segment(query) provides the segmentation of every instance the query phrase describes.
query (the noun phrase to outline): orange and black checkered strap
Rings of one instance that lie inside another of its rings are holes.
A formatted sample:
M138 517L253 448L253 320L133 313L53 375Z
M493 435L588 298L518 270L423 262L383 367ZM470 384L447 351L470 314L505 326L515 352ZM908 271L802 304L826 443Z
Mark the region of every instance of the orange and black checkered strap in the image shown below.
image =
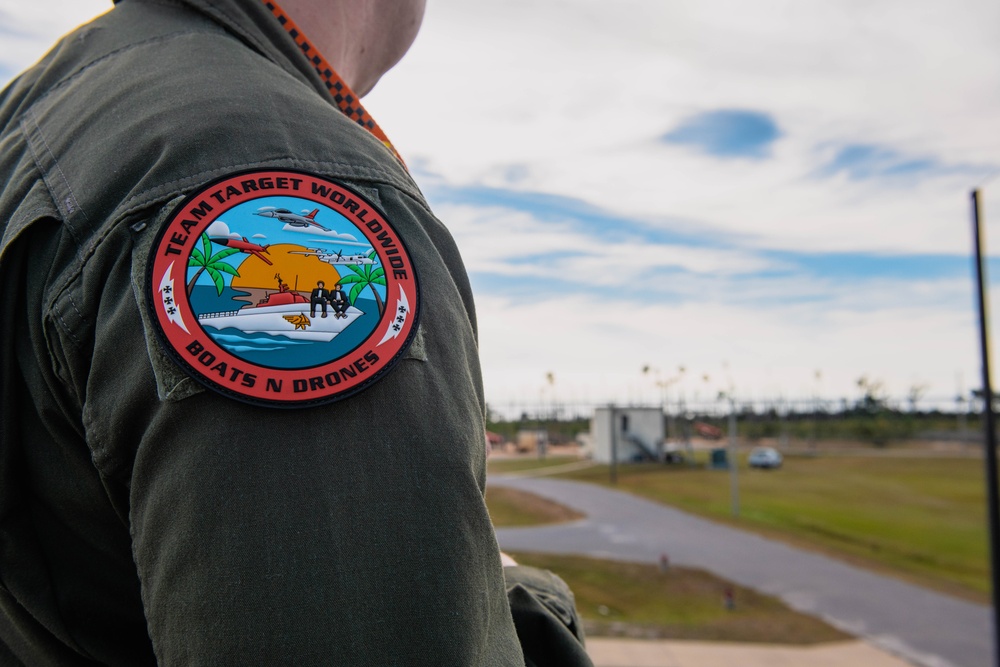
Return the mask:
M264 4L286 30L309 60L323 81L341 112L373 134L396 158L405 167L405 163L384 132L362 105L359 98L333 68L316 47L311 44L306 36L275 0L261 0Z

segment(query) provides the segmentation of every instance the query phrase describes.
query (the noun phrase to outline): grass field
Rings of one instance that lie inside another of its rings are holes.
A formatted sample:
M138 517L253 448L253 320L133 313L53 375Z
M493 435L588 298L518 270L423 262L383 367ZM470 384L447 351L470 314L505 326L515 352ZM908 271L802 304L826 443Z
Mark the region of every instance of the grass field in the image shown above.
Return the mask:
M575 520L584 517L581 513L549 500L533 494L502 487L487 487L486 500L492 522L495 527L512 527L551 524Z
M591 559L583 557L517 553L512 555L521 564L549 569L563 578L574 592L578 609L588 635L619 635L648 638L662 638L775 643L805 645L847 639L846 635L817 619L794 612L778 600L729 583L701 570L671 567L665 574L657 566ZM723 603L724 592L728 586L733 592L734 608L728 611Z
M556 467L580 461L577 456L550 456L544 459L540 459L533 455L526 455L508 458L488 458L488 468L490 473L494 474L513 473L550 467Z
M741 514L737 520L730 516L729 472L694 468L651 465L619 465L617 488L711 518L833 555L842 559L975 601L987 602L989 589L986 527L982 464L976 459L816 457L786 457L783 469L776 471L739 470ZM607 466L598 466L584 470L565 473L556 476L609 485ZM498 471L512 463L491 461L491 471Z

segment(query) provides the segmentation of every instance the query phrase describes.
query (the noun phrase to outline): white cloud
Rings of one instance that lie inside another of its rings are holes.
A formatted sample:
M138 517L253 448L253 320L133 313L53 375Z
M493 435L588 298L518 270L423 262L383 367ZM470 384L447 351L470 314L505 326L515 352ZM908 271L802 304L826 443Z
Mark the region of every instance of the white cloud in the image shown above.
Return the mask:
M0 0L0 70L0 78L6 69L8 74L15 74L37 61L53 44L57 38L96 16L112 8L112 0L34 0L27 2L16 0Z
M756 393L852 395L861 373L883 380L899 395L915 382L930 384L932 394L952 395L959 371L971 387L976 381L975 338L968 281L813 277L781 265L768 250L967 254L970 246L968 191L1000 164L1000 88L1000 5L987 0L763 0L749 4L740 0L510 0L474 3L434 0L414 49L365 101L406 159L449 187L486 186L563 196L648 226L649 230L719 238L716 247L659 241L611 227L603 235L568 221L543 223L528 214L470 204L441 206L437 213L453 229L473 274L537 278L539 284L566 276L614 291L628 278L675 270L685 275L669 285L670 300L656 284L634 283L647 298L608 302L602 310L580 292L556 297L540 289L535 300L521 300L484 288L478 296L488 396L656 400L657 392L640 367L690 368L678 390L707 397L732 377L738 390ZM768 114L783 132L768 161L721 160L658 141L684 118L712 109L745 109ZM110 0L0 0L0 69L18 70L41 56L58 34L110 6ZM852 178L848 172L819 176L841 147L874 146L907 159L925 159L943 167L902 178ZM1000 180L983 191L987 221L1000 213ZM556 372L556 387L545 388L546 371Z
M890 147L903 155L934 158L944 165L1000 165L1000 138L995 131L1000 95L993 83L1000 75L1000 9L985 0L967 0L953 4L892 0L827 2L775 0L748 4L734 0L604 3L551 1L542 3L432 3L425 28L409 58L371 95L369 107L406 154L420 159L450 183L516 187L581 198L599 206L646 219L693 218L730 233L751 235L761 247L958 253L966 251L966 192L987 174L929 175L906 185L809 178L825 160L820 147L851 143ZM784 132L771 161L729 163L658 143L656 139L692 113L717 108L742 108L770 112ZM448 72L434 87L435 97L447 103L411 104L424 95L430 71ZM508 179L514 166L520 178Z
M633 238L621 230L610 228L601 234L587 234L576 229L571 222L543 222L529 214L496 207L486 208L463 205L441 205L436 212L447 222L462 250L469 270L511 275L525 275L574 281L581 280L607 285L633 284L652 271L659 269L679 269L690 272L730 275L776 268L776 264L742 251L693 247L676 243L652 243Z
M581 296L522 302L494 295L479 298L481 350L488 397L497 405L533 400L545 387L545 372L573 380L557 383L556 399L597 402L629 400L659 402L654 379L640 372L645 364L664 369L687 368L686 379L672 390L675 398L682 393L689 402L710 400L731 385L740 398L806 397L817 394L828 399L856 396L855 382L862 374L885 382L890 395L903 396L914 383L929 384L931 397L953 397L958 372L974 383L975 351L972 343L970 314L958 311L933 312L921 307L887 307L871 313L804 306L786 308L779 304L736 307L696 301L680 305L617 303L611 308ZM815 380L815 371L821 371L821 382Z
M326 231L313 227L302 227L289 224L285 224L282 228L283 231L306 235L311 237L305 241L312 242L335 242L342 245L369 247L369 243L359 243L354 235L343 233L339 233L335 230Z
M211 237L226 237L238 239L242 237L238 234L231 231L227 223L226 223L220 219L212 223L204 232Z

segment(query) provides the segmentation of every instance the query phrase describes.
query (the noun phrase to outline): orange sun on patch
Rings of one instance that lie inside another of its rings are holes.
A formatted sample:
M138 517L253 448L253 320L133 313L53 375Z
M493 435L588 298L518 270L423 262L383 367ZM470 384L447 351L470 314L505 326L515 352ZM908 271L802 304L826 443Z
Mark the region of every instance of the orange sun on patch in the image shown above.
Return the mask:
M332 288L340 279L340 275L336 268L312 255L294 254L296 253L309 252L309 248L293 244L277 244L268 246L265 255L273 264L269 265L255 255L248 255L238 267L239 276L232 279L232 288L237 289L275 289L277 285L276 274L280 275L282 279L292 290L309 291L315 287L318 281L323 281L328 288Z

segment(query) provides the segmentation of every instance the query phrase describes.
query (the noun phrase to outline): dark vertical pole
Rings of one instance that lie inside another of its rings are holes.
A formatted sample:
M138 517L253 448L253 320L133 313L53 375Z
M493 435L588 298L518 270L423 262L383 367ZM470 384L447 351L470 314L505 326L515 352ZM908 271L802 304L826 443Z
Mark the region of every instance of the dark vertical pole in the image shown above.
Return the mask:
M615 407L613 405L609 407L609 417L611 433L611 440L610 447L611 453L610 470L610 483L615 486L617 482L617 424Z
M738 438L735 399L730 395L730 411L728 424L729 428L729 462L731 489L731 513L734 518L738 518L740 514L740 506L738 476L737 443Z
M975 259L980 324L979 328L984 408L984 430L985 458L992 583L994 656L994 664L1000 665L1000 505L998 501L998 486L995 423L989 363L989 339L988 335L987 290L985 259L982 247L982 231L980 223L980 213L979 190L973 190L972 195Z

